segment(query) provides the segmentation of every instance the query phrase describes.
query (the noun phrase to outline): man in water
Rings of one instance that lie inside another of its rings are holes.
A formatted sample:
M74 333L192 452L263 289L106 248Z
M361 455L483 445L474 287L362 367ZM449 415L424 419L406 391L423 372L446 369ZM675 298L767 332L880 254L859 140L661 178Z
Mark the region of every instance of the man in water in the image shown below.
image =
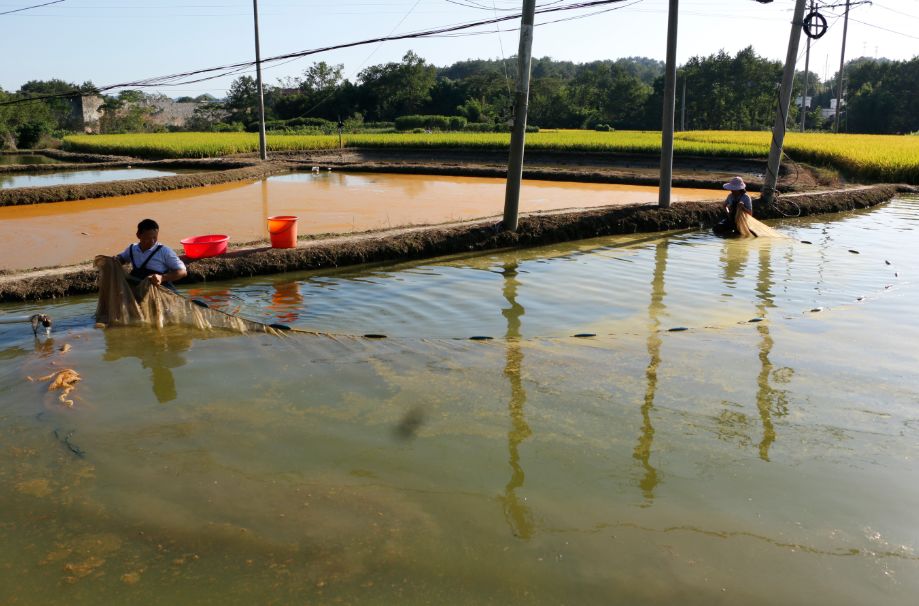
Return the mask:
M144 219L138 225L136 234L138 242L130 245L122 252L115 256L120 263L132 263L131 276L137 280L149 279L153 284L162 285L175 291L172 282L187 276L187 270L185 265L171 248L157 242L159 229L157 222L151 219Z

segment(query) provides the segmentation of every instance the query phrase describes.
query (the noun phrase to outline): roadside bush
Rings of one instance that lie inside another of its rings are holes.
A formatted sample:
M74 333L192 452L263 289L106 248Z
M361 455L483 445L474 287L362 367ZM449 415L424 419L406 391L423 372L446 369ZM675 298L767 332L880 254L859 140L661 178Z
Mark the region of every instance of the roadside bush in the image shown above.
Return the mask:
M16 131L17 147L21 149L31 149L36 147L40 140L48 131L46 124L36 121L29 121L17 126Z
M456 130L462 130L466 124L466 119L460 116L426 115L409 115L396 118L394 124L397 131L408 131L418 128L443 131Z
M465 125L463 130L467 132L495 132L495 125L491 123L479 122L470 122Z

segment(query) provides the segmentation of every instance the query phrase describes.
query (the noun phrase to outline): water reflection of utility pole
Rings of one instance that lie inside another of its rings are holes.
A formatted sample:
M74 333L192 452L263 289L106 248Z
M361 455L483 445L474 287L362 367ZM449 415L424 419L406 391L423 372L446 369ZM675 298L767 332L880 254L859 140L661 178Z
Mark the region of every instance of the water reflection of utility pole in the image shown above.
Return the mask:
M668 240L658 241L655 251L655 265L652 283L647 344L649 362L646 371L647 386L641 410L642 418L642 430L632 456L641 463L644 473L638 484L646 501L643 506L650 506L654 498L654 491L659 483L659 477L656 469L650 462L654 433L654 429L651 418L656 392L662 340L660 334L660 315L667 310L664 303L665 291L664 275L666 268Z
M269 201L267 177L263 177L260 184L261 190L262 214L260 220L261 228L267 236L268 222L267 220L270 215L269 212Z
M504 282L503 294L509 306L501 311L507 322L506 339L506 360L504 374L510 383L511 393L509 404L511 426L508 432L508 441L509 461L512 471L511 477L507 484L502 498L506 520L515 536L524 539L529 539L533 533L532 515L526 505L522 504L516 494L516 490L524 485L525 474L520 464L519 445L532 434L524 416L524 408L526 401L526 392L522 383L521 370L523 355L520 345L520 335L521 317L526 311L516 300L517 288L519 284L517 277L517 262L505 263L503 270Z
M756 400L762 426L763 434L759 446L759 456L764 461L769 461L769 450L776 438L772 415L783 415L787 413L787 397L785 391L773 388L770 384L770 378L774 372L770 356L774 343L766 321L757 324L757 330L761 337L759 350L760 370L758 374ZM765 319L768 310L775 307L772 291L773 285L771 269L771 247L760 242L759 257L759 264L756 287L758 317Z

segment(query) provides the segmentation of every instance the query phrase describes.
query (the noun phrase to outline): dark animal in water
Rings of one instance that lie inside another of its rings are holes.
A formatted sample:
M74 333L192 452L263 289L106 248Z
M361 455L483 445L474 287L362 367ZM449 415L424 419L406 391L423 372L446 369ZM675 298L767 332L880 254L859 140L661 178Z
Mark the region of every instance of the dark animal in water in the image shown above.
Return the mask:
M414 438L418 430L424 421L425 415L424 410L419 406L415 406L408 410L396 427L396 436L402 439L406 440Z

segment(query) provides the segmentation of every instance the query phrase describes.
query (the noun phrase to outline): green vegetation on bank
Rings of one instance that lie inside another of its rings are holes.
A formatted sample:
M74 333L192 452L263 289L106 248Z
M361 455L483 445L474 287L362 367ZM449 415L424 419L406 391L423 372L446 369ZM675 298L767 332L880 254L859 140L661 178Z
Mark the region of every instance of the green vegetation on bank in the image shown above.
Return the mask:
M788 133L784 150L792 159L835 168L853 178L872 181L919 183L919 136ZM250 153L258 150L258 136L253 133L163 133L159 134L75 135L64 138L65 149L84 152L126 155L149 158L220 157L240 153ZM660 133L653 131L624 131L604 132L577 130L531 132L527 137L527 148L543 150L654 154L660 152ZM343 139L345 146L363 148L406 148L506 150L511 136L506 133L388 133L384 134L347 134ZM686 156L764 158L769 154L770 134L766 132L740 131L689 131L676 134L675 154ZM338 136L319 135L268 135L269 151L306 151L338 148Z

